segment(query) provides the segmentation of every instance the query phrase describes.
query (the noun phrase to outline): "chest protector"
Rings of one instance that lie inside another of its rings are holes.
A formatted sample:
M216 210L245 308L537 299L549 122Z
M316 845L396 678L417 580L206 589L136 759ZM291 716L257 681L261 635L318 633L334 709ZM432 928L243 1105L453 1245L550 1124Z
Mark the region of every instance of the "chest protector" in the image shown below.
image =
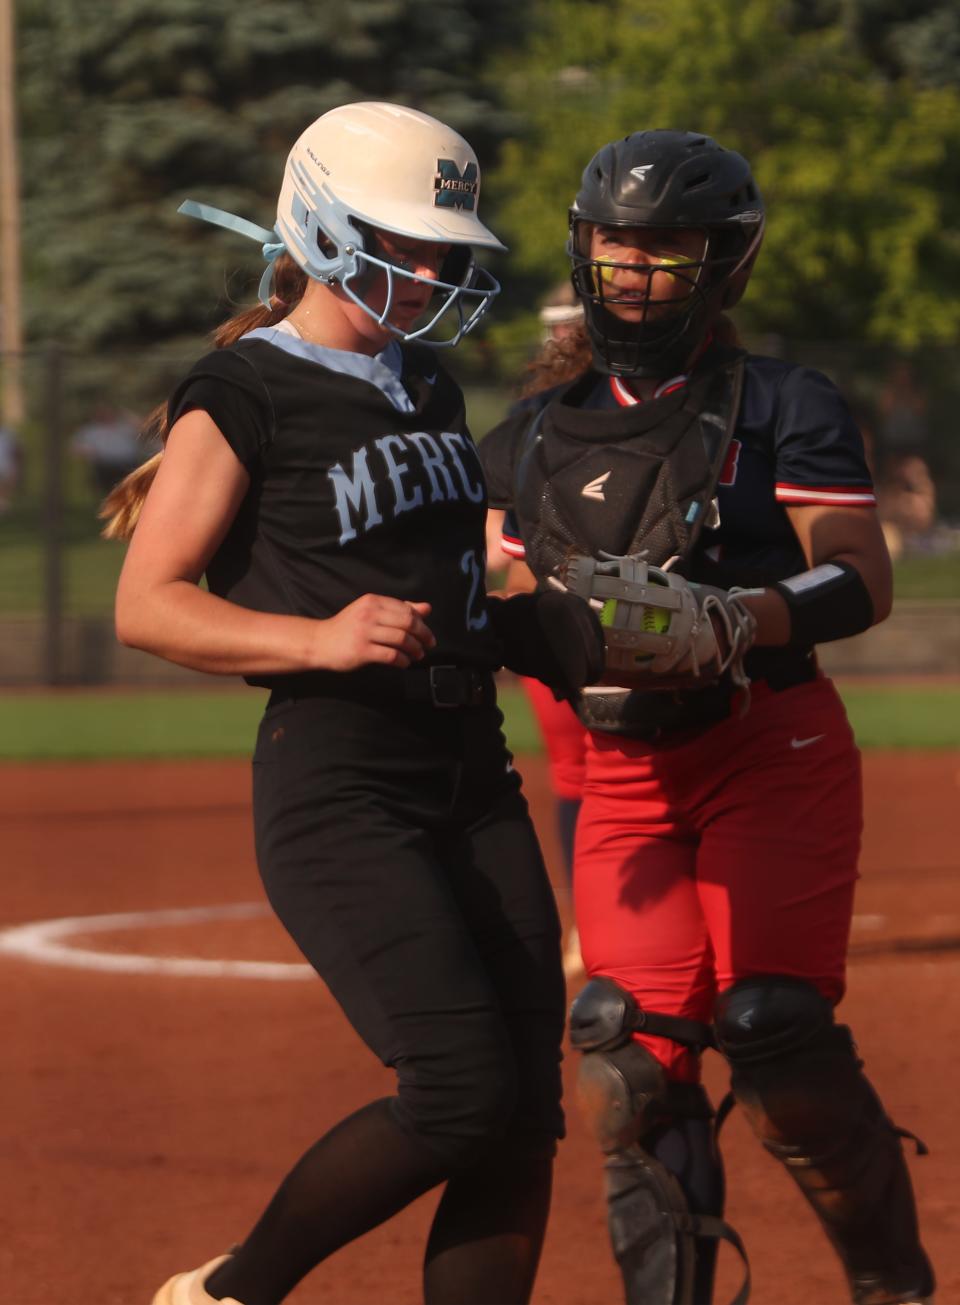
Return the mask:
M585 390L597 382L593 374L574 383L537 414L521 440L514 466L514 504L527 561L542 586L552 577L562 582L570 556L636 555L648 562L684 574L703 527L715 517L717 484L739 414L745 356L742 351L715 350L679 392L616 412L593 411L577 406ZM642 692L606 687L587 690L576 707L588 728L643 737L708 723L728 715L731 687L722 683L689 692Z

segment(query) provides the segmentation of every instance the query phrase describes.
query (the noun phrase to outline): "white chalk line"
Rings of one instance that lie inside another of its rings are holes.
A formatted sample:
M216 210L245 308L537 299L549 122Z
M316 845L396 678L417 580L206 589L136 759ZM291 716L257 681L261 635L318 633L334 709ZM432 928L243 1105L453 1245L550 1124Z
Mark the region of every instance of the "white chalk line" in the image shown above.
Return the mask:
M0 954L12 956L35 963L116 974L154 975L180 977L253 979L271 981L303 980L316 977L310 965L298 963L208 959L193 957L104 952L92 948L72 946L68 940L75 935L143 928L200 924L217 921L255 918L268 912L262 903L239 903L199 908L167 909L73 917L36 921L0 930Z
M71 945L70 939L77 934L120 932L131 929L200 924L219 921L250 919L266 915L268 908L262 903L238 903L207 907L151 910L72 917L36 921L0 930L0 953L34 963L106 973L181 977L249 979L271 981L299 981L315 978L314 970L306 963L227 960L98 951L94 948ZM884 928L888 917L878 914L862 914L853 917L853 930L871 932ZM956 923L956 917L938 917L939 924Z

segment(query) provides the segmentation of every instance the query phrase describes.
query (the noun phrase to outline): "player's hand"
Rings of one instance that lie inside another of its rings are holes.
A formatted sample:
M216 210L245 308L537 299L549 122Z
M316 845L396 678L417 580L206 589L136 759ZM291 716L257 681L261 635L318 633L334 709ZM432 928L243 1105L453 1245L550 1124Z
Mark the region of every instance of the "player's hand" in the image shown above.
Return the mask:
M367 594L355 600L333 617L317 623L317 669L351 671L366 665L377 664L406 668L422 659L437 643L425 619L432 609L428 603L412 602L374 594Z

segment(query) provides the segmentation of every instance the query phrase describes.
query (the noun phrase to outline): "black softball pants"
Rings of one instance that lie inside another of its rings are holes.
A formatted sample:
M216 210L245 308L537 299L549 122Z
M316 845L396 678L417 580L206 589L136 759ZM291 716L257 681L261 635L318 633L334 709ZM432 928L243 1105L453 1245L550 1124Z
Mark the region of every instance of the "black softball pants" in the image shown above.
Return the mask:
M446 709L425 705L309 697L271 703L262 721L254 759L254 809L257 857L268 897L276 913L367 1045L398 1074L398 1094L389 1104L399 1125L437 1156L448 1173L474 1163L495 1138L542 1152L564 1134L559 1066L565 1002L556 907L533 829L500 729L502 718L494 706Z

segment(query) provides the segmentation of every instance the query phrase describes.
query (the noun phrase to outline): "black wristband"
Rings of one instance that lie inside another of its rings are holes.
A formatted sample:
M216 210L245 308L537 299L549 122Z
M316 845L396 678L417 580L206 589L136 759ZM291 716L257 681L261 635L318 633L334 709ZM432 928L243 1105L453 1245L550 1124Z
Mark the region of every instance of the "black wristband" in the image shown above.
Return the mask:
M805 647L849 637L862 632L873 624L874 610L872 599L859 571L848 562L827 562L805 572L775 583L772 587L785 599L790 613L791 630L789 646Z

